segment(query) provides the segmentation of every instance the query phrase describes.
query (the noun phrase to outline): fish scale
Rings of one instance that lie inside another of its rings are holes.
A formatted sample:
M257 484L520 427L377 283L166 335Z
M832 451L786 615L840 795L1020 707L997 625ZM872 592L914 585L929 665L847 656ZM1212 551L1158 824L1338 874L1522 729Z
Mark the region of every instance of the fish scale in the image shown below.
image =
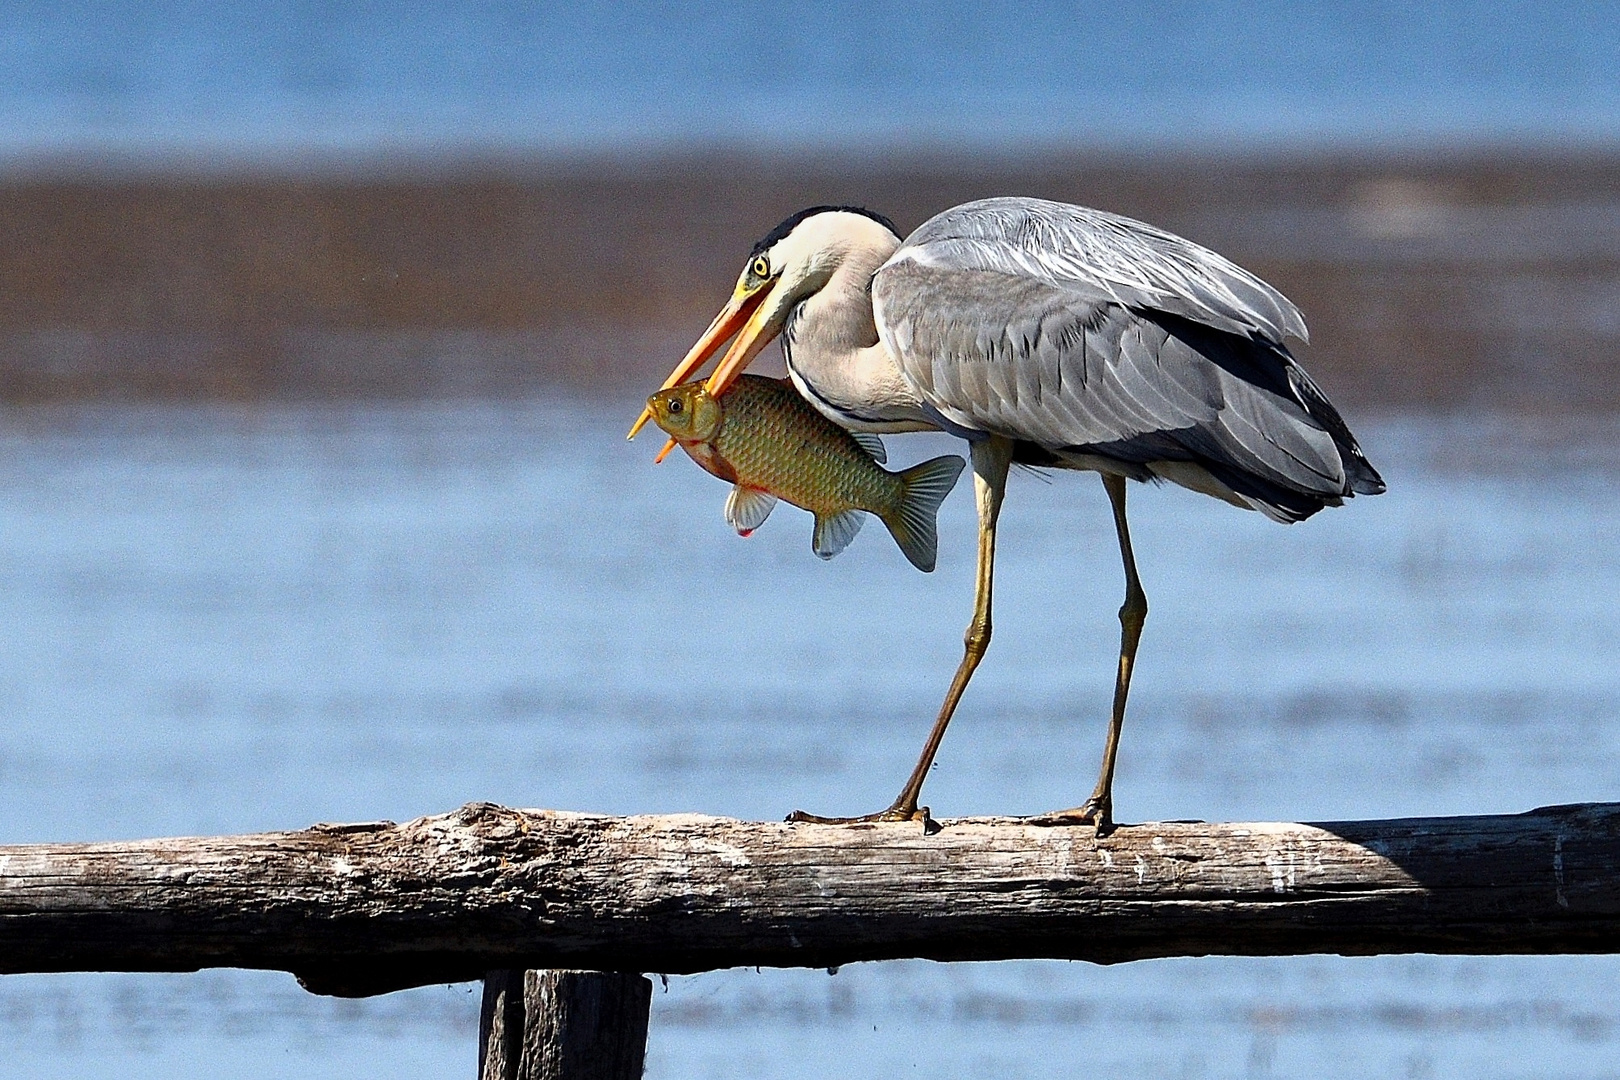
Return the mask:
M879 517L911 564L927 573L935 567L937 547L937 508L957 481L965 463L953 454L932 459L898 473L886 471L868 450L852 435L811 407L788 381L743 374L717 399L696 382L661 390L647 400L653 419L705 470L736 485L726 507L726 520L746 537L766 519L778 498L812 512L816 520L811 546L818 556L828 559L844 549L860 529L863 511Z
M739 483L761 488L817 514L834 515L854 508L879 513L898 505L905 491L900 477L877 466L871 457L846 431L809 408L789 382L745 375L722 397L725 418L712 441L719 458L733 466Z

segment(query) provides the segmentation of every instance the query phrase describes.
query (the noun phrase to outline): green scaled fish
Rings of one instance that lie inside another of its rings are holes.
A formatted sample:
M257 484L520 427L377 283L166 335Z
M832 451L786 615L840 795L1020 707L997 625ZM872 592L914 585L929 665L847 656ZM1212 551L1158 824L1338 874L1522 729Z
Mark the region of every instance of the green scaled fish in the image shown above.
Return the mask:
M647 400L654 421L705 470L736 485L726 503L725 519L745 537L764 522L779 497L816 515L811 547L823 560L833 557L849 544L863 524L862 510L881 519L910 563L928 573L936 564L938 507L955 485L965 462L954 454L935 458L895 474L878 466L887 457L877 436L853 435L814 410L787 381L743 374L717 400L698 381L659 391Z

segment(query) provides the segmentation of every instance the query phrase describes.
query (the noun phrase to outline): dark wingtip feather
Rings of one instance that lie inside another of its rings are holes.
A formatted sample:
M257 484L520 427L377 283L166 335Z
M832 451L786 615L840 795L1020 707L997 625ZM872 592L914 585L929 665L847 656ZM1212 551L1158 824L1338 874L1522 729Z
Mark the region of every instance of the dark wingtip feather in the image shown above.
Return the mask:
M1354 466L1349 483L1350 489L1354 494L1369 495L1379 495L1386 492L1388 486L1379 473L1358 452L1353 459Z
M1288 377L1297 399L1310 415L1318 421L1333 439L1341 454L1346 474L1347 494L1379 495L1387 490L1387 484L1368 460L1342 417L1309 375L1285 350L1278 350L1286 360Z

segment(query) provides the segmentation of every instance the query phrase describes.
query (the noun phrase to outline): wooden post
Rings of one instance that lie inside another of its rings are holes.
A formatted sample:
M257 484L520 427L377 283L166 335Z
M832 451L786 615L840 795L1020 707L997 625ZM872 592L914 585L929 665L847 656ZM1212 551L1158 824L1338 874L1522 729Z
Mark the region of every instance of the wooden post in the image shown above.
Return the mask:
M480 1080L640 1080L643 1070L651 996L651 982L639 974L560 970L496 969L485 974L480 1030Z
M479 1080L515 1080L521 1061L524 1011L523 969L494 969L484 975L478 1046Z

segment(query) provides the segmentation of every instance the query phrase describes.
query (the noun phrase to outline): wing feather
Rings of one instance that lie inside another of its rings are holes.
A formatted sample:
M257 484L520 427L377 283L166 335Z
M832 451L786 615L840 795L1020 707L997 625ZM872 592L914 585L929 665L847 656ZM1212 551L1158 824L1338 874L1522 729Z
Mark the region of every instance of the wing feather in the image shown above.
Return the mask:
M1279 344L1289 335L1308 341L1308 330L1297 307L1269 284L1210 249L1143 222L1098 210L1040 199L1003 197L970 202L940 213L915 231L889 261L889 265L904 261L940 268L989 271L1086 292L1128 307L1166 312L1234 334L1256 334Z
M875 275L872 292L879 333L915 391L947 420L966 430L1000 434L1079 460L1101 457L1142 466L1155 462L1190 462L1288 520L1352 492L1383 489L1338 416L1280 342L1285 335L1304 336L1304 323L1294 306L1268 285L1206 249L1136 222L1061 204L1006 199L967 204L939 216L920 228Z

